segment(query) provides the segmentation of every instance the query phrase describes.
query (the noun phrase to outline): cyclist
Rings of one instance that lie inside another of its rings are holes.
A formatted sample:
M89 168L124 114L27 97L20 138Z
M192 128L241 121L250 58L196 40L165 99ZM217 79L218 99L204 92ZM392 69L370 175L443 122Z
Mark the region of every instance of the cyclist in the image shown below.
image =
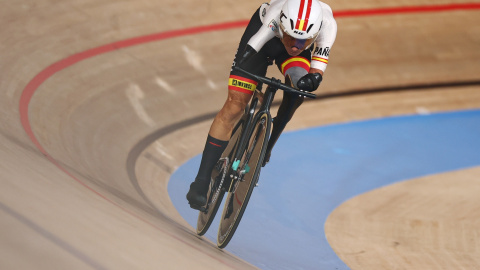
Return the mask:
M253 15L241 39L232 67L238 65L244 69L258 75L265 76L268 67L274 61L284 76L289 75L295 87L308 92L316 90L321 81L328 62L329 54L336 37L337 27L331 8L326 4L317 0L271 0L270 3L264 3ZM240 119L256 88L261 89L259 83L232 69L230 73L228 88L228 97L223 107L216 116L209 131L198 173L187 194L187 199L192 208L199 209L206 204L211 172L226 147L235 123ZM284 92L283 100L273 121L273 127L265 158L267 163L269 159L271 151L275 143L296 110L303 101L303 97Z

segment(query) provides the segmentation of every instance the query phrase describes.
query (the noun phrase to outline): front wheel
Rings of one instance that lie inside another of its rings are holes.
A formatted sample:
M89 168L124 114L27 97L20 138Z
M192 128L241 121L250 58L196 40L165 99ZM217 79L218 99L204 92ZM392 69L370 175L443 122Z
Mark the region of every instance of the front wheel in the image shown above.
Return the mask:
M212 172L210 186L207 195L207 205L205 211L200 211L197 221L197 226L196 230L198 235L204 235L207 231L212 223L226 191L230 185L230 180L227 174L230 170L232 157L237 147L240 136L243 130L245 121L242 119L235 127L229 142L220 159L217 163Z
M261 167L265 153L271 126L271 118L269 114L263 113L256 121L251 136L248 141L245 149L238 149L243 152L238 166L232 175L238 177L232 181L225 204L221 219L217 237L217 246L222 249L228 244L240 222L260 173Z

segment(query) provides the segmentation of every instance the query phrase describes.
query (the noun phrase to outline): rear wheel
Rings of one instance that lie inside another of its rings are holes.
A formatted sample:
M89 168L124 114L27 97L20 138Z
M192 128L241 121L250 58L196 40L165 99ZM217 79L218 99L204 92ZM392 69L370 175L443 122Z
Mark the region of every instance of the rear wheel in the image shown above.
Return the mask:
M228 244L240 222L258 178L265 153L271 126L271 119L269 114L263 113L255 123L253 131L245 149L240 151L244 152L239 164L231 174L239 178L232 180L226 200L219 227L217 239L217 244L219 248L223 248Z

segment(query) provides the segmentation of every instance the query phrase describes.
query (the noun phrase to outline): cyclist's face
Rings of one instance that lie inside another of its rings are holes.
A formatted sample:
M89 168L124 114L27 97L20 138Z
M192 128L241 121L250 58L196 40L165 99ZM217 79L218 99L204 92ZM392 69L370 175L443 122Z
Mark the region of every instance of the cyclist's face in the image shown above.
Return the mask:
M283 29L283 27L280 27L280 28L282 32L282 36L281 40L287 51L289 55L294 56L296 56L300 54L300 53L311 45L315 39L316 38L302 39L297 39L287 34Z
M287 52L290 56L297 56L304 50L301 50L294 46L291 46L287 45L284 43L285 48Z

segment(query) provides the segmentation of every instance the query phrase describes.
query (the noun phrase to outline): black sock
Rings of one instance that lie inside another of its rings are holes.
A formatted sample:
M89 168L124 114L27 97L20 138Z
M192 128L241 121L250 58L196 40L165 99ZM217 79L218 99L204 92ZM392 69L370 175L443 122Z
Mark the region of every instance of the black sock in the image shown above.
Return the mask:
M228 143L228 141L222 141L214 138L209 135L208 136L203 153L201 162L199 170L195 181L202 183L209 181L213 169L215 165L220 158Z

